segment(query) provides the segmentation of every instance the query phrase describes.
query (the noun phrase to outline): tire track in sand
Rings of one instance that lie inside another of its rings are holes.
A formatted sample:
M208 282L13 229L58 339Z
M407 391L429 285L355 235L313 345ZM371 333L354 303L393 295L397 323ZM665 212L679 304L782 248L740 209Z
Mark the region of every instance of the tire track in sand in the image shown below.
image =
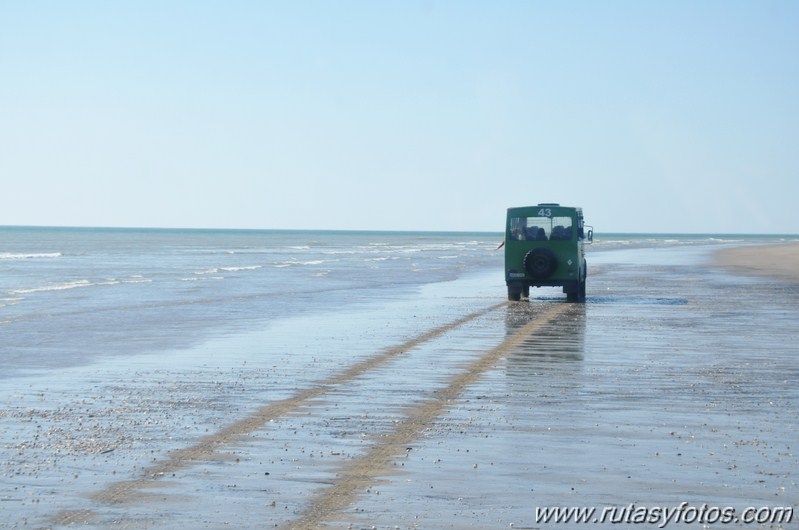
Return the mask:
M347 464L337 471L337 479L332 485L321 491L301 518L286 524L290 529L309 530L320 528L335 514L345 509L364 491L380 477L391 473L392 463L401 455L405 454L407 446L421 435L422 431L430 426L468 386L476 382L484 373L492 368L511 351L531 335L559 315L577 306L563 303L550 306L533 320L524 325L498 345L467 365L466 370L453 375L445 388L435 391L433 396L410 409L394 430L387 433L361 457Z
M247 435L263 428L269 421L295 411L312 400L323 395L337 386L355 379L365 373L379 367L408 350L440 337L446 333L506 305L505 301L477 311L423 333L405 342L385 349L325 379L318 381L314 386L298 390L293 396L264 405L245 417L210 435L202 437L194 445L170 452L164 460L146 468L140 478L110 484L106 489L90 494L90 498L104 504L120 504L134 501L147 496L142 490L158 485L158 479L168 476L199 461L214 459L226 446L241 440ZM95 515L92 510L64 510L54 517L53 523L61 525L88 523Z

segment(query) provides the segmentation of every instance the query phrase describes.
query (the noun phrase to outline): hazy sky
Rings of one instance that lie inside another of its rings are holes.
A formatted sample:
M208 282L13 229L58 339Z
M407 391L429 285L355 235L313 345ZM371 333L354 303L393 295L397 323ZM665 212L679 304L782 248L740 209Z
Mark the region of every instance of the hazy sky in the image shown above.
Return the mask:
M547 202L581 206L596 231L799 233L799 1L732 1L335 1L26 1L0 0L0 225L46 225L447 230L502 230L506 207Z

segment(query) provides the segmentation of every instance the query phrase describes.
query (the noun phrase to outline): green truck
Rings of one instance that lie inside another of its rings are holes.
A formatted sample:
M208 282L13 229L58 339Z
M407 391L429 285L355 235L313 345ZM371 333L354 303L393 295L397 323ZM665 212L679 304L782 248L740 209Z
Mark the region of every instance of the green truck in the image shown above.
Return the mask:
M509 300L518 301L523 297L529 297L530 286L562 286L569 302L581 302L585 301L587 268L583 244L592 242L593 230L585 225L581 208L561 206L555 203L542 203L535 206L515 207L507 209L505 241L505 274Z

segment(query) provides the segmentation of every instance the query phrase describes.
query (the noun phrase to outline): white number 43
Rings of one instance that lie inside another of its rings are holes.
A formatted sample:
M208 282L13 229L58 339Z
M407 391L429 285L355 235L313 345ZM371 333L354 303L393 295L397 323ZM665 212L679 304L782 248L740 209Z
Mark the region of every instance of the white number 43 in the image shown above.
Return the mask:
M539 210L537 215L543 217L551 217L552 213L550 208L543 208Z

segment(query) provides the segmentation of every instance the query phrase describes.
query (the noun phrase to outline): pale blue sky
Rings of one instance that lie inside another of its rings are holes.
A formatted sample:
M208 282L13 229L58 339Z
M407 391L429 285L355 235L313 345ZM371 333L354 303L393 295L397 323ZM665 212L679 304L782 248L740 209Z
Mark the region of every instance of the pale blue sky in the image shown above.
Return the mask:
M304 1L0 1L0 225L53 225L436 230L502 230L506 207L549 201L581 206L597 231L799 233L799 1L730 1Z

